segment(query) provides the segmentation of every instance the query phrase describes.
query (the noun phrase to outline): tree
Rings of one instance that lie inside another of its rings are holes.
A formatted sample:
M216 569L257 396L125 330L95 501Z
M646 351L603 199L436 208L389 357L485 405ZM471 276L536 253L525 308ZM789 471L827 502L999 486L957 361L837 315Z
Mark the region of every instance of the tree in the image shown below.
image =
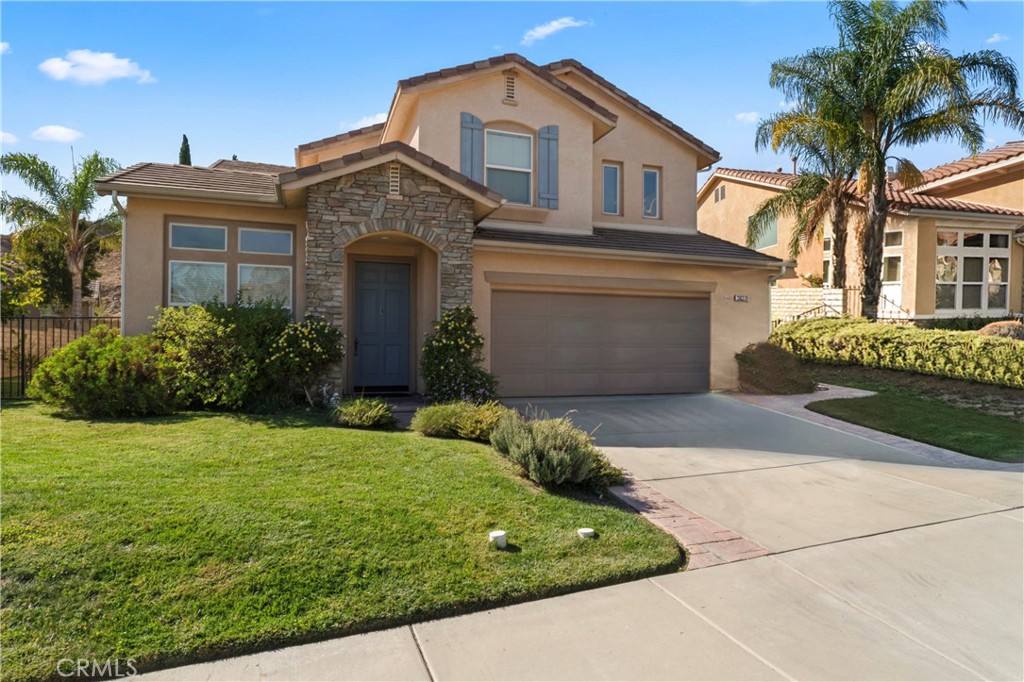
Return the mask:
M794 258L809 244L822 236L825 217L832 226L833 287L844 288L846 275L847 215L848 192L860 161L857 149L846 129L810 108L811 104L806 103L792 111L779 113L761 122L758 128L755 145L758 150L770 146L775 151L786 150L792 154L795 161L802 161L806 168L787 189L763 202L749 219L747 238L748 245L755 244L767 228L782 216L795 217L795 228L789 243L790 256Z
M37 307L43 304L44 294L41 284L42 279L40 273L10 260L5 256L4 260L0 265L0 317L8 318L24 314L29 307Z
M49 305L57 309L69 309L72 299L72 279L68 268L63 239L60 234L54 231L36 230L23 230L16 233L12 242L12 258L25 267L39 273L44 305ZM112 239L117 243L94 242L87 250L82 273L82 283L83 291L89 290L91 284L100 275L96 268L96 262L100 255L119 246L119 235L115 234Z
M803 55L773 63L770 83L794 100L815 102L819 109L850 130L851 144L862 157L857 190L863 195L867 213L859 229L860 257L864 273L862 305L865 316L876 318L881 291L883 236L889 208L887 163L895 162L896 179L905 189L921 182L921 173L909 159L892 156L893 147L911 147L935 140L956 140L973 153L979 151L984 141L983 123L991 119L1024 131L1024 108L1017 92L1018 73L1012 61L997 51L987 50L955 56L937 44L945 38L947 28L944 11L950 0L914 0L902 6L886 0L830 0L829 7L839 33L839 46L815 49Z
M191 166L192 165L189 141L186 135L183 134L182 141L179 152L179 157L178 164L185 165Z
M39 233L52 235L62 243L72 287L71 314L76 317L81 316L83 275L89 250L101 241L120 231L120 216L113 208L96 220L87 220L95 207L97 196L94 186L96 179L115 171L118 167L116 162L95 152L73 167L72 178L66 178L54 167L33 154L15 153L4 154L0 159L0 172L17 176L33 191L40 195L39 199L9 195L5 190L0 199L0 209L9 221L18 226L18 235Z

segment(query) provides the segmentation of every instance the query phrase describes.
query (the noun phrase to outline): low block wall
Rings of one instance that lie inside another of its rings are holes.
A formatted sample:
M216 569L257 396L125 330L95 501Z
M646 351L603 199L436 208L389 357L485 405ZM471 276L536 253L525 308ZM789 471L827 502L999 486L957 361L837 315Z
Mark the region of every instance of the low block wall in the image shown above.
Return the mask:
M825 291L832 291L821 288L784 288L772 287L770 301L771 309L771 320L778 320L788 319L823 305L825 301ZM834 290L839 294L841 300L841 290Z

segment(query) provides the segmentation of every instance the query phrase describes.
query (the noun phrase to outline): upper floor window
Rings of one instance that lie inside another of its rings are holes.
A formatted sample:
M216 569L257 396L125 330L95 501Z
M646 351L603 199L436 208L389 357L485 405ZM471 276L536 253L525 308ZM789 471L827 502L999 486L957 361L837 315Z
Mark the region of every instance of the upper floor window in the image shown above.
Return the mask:
M533 171L533 138L529 135L487 129L485 143L485 184L490 188L500 193L511 203L526 205L532 205Z
M647 218L660 218L660 170L653 168L645 168L643 171L643 216Z
M766 229L762 231L757 241L753 244L751 248L759 250L778 245L778 219L776 215L768 225Z
M602 213L612 215L620 215L621 180L621 170L619 164L609 163L605 163L603 168Z

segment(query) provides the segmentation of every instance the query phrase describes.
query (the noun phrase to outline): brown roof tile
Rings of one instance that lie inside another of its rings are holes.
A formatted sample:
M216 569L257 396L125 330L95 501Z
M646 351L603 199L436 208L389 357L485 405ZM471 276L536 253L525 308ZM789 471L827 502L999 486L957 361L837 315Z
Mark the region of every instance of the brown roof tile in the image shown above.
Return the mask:
M299 168L279 176L280 182L285 183L344 167L361 161L368 160L394 152L398 152L426 166L472 191L496 202L501 202L501 194L475 181L424 153L402 142L392 141L380 145L371 147L313 165Z
M993 206L906 192L890 187L887 192L890 207L898 211L907 211L917 209L977 213L1004 216L1024 216L1024 212ZM775 185L781 188L789 187L799 176L789 173L738 169L718 168L708 181L709 184L716 176L747 180ZM851 200L859 204L863 204L863 197L852 190L849 194Z
M140 163L94 181L98 189L115 189L114 184L144 191L148 189L163 193L179 191L190 194L209 194L265 203L277 202L276 175L258 172L154 163Z
M721 158L720 153L710 146L664 116L617 86L610 82L575 59L563 59L546 65L542 68L548 71L553 71L565 68L574 68L591 80L639 109L646 115L665 126L681 137L699 148L716 161Z
M293 170L293 166L280 165L257 162L244 161L232 159L220 159L209 165L209 168L214 168L222 170L229 170L276 175Z
M983 151L978 154L932 168L923 172L924 184L926 184L987 166L1019 156L1024 156L1024 141L1013 141L997 147Z
M556 234L492 228L477 228L473 238L515 243L541 244L545 245L669 254L721 260L744 260L770 264L781 264L782 260L703 233L682 233L676 234L647 232L633 229L607 228L594 227L593 234L574 235L562 233Z
M310 142L298 145L298 150L305 151L328 146L354 138L383 130L386 124L382 122L352 130L333 136Z
M519 54L509 53L491 58L419 75L399 81L399 88L411 88L422 84L447 78L452 76L486 69L506 64L521 66L546 82L552 85L570 97L599 115L613 122L617 121L617 116L610 111L582 93L556 78L546 69L540 67Z

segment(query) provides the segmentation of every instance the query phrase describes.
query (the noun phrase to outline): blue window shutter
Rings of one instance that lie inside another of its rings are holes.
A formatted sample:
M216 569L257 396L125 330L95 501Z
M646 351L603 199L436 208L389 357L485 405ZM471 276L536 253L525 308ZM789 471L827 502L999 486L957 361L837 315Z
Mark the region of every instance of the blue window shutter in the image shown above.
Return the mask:
M484 148L483 125L482 120L469 113L461 112L461 121L460 172L476 182L484 183Z
M558 136L559 130L557 124L540 128L538 136L538 193L539 205L541 208L558 209Z

